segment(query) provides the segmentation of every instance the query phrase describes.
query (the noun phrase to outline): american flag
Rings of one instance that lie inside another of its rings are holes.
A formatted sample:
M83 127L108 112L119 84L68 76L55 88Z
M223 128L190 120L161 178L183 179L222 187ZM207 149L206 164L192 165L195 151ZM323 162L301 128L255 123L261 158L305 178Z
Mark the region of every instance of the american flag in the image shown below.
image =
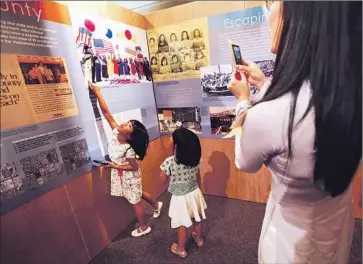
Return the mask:
M101 54L114 54L114 52L113 48L112 43L106 40L98 39L93 39L95 52L97 56Z
M82 45L86 45L91 46L91 41L92 33L85 28L83 27L79 27L79 31L78 35L76 39L76 43L78 46L78 47Z
M125 52L132 55L132 56L136 56L137 55L135 50L129 48L125 48Z

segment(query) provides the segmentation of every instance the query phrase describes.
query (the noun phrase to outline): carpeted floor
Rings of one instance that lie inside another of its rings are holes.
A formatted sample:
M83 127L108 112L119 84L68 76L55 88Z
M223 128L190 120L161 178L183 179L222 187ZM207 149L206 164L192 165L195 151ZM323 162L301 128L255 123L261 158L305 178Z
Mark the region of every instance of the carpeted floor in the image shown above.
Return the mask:
M177 240L176 231L170 228L170 221L168 215L168 206L170 198L170 194L166 193L160 199L164 201L163 214L156 220L152 219L152 208L148 212L149 220L153 229L152 233L141 238L133 238L130 234L135 226L135 222L123 232L104 250L90 263L93 264L115 264L138 263L152 264L171 263L179 263L183 261L186 263L215 263L219 264L228 263L244 263L248 264L257 263L258 255L257 256L258 242L264 213L265 205L261 204L223 198L212 196L205 196L206 201L208 206L204 232L206 245L199 250L190 238L188 244L188 257L184 261L170 252L170 245ZM362 263L362 222L356 219L356 224L351 254L350 264L355 264Z

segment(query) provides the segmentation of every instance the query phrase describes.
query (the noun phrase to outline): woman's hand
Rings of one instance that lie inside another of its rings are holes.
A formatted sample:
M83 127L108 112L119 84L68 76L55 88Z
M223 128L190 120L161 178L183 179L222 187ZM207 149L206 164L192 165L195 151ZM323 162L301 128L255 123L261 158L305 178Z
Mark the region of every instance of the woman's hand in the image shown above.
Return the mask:
M237 66L238 71L240 71L244 73L246 77L248 83L255 86L259 89L261 89L264 84L266 80L266 77L257 64L243 60L243 65L239 66Z
M228 88L231 92L237 99L241 101L245 100L249 101L250 95L250 91L246 78L245 74L239 71L237 71L232 75L232 79L228 85Z
M89 81L88 82L89 86L91 90L95 93L101 92L100 91L100 87L97 85Z

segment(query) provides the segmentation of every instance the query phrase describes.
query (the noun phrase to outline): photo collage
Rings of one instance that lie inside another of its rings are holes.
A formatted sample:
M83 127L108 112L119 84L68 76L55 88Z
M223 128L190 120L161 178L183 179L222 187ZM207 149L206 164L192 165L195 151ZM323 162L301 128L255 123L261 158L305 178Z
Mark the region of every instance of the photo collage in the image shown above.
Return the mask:
M149 83L152 81L152 75L148 53L147 42L145 38L145 31L125 24L119 23L115 21L94 16L91 19L89 16L71 12L73 24L76 47L86 84L90 82L99 84L101 87L108 86L116 86L124 84Z
M1 165L0 178L0 201L7 200L5 199L10 199L25 192L25 190L23 184L16 167L14 162L9 162Z
M232 93L228 89L228 84L231 80L234 69L232 65L218 65L214 66L208 66L200 69L201 86L204 99L210 98L227 97L233 97ZM235 118L234 108L224 107L211 107L209 108L211 127L211 135L219 135L226 136L231 130L230 128ZM268 79L272 79L274 64L272 60L267 60L263 61L256 61L255 63L257 64ZM251 99L257 95L258 91L257 87L250 85L250 92Z
M195 78L199 78L199 68L209 65L209 55L208 32L206 19L198 19L160 28L149 30L147 33L151 67L154 82Z

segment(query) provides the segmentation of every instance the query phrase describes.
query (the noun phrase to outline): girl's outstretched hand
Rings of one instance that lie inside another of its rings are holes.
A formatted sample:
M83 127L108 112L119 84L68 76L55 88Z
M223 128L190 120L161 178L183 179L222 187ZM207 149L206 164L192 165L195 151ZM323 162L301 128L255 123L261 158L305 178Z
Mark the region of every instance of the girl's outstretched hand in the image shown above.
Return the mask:
M88 81L89 86L94 93L95 91L95 93L100 91L100 87L97 85L89 81L89 83Z
M113 162L105 161L107 162L107 166L106 164L105 167L117 169L117 165Z
M231 93L240 101L245 100L249 100L250 96L250 91L249 86L247 82L245 74L237 69L233 74L230 83L228 84L228 88Z

